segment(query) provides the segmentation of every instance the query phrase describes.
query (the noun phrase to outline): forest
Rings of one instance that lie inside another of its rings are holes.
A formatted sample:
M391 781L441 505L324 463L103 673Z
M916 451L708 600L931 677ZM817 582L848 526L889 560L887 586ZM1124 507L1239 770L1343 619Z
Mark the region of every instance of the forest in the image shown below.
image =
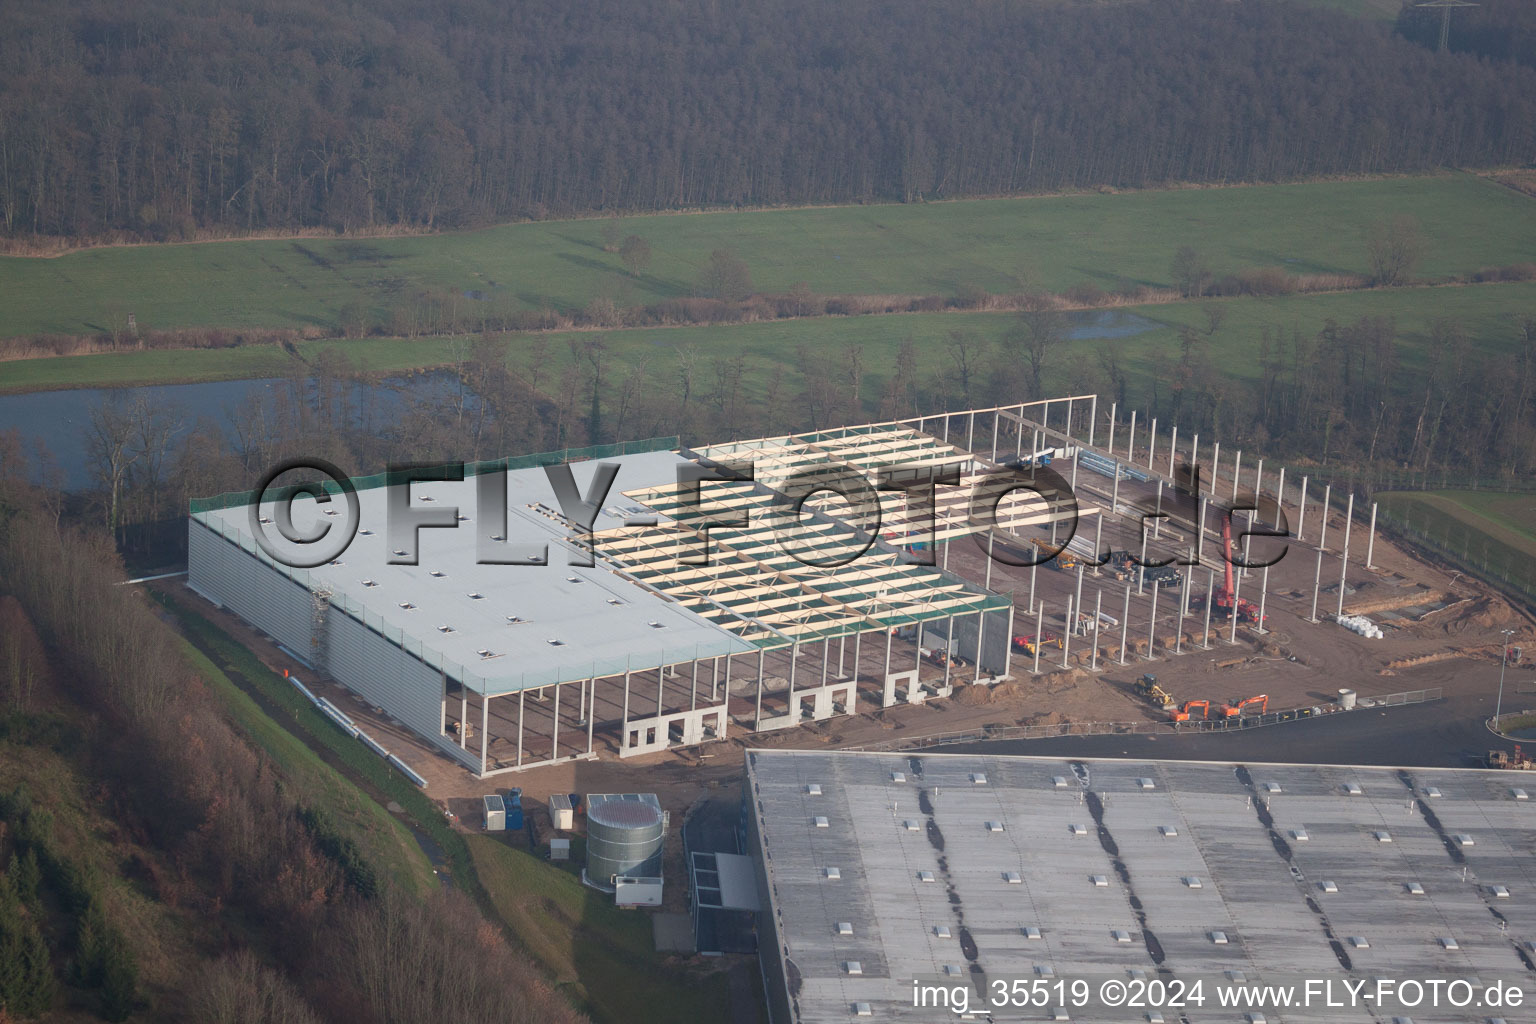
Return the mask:
M1277 180L1526 162L1536 148L1536 71L1514 43L1530 19L1522 0L1487 0L1448 54L1435 54L1416 16L1393 28L1291 1L1153 0L1116 4L1037 4L979 0L856 0L835 4L780 0L729 8L707 2L542 4L480 0L426 6L393 0L320 5L287 0L237 0L212 6L188 0L8 0L0 43L0 234L12 238L169 240L273 231L425 230L585 212L928 199L1071 188Z

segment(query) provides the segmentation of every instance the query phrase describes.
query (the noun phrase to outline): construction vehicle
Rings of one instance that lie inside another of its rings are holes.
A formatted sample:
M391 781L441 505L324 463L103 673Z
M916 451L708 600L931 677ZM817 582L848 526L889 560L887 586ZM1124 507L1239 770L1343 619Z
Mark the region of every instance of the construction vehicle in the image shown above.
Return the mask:
M1172 721L1177 722L1182 722L1190 720L1195 710L1199 710L1201 719L1209 718L1210 701L1205 699L1186 701L1183 706L1172 711Z
M1228 719L1241 717L1250 714L1263 715L1267 710L1268 694L1263 694L1223 705L1220 709L1224 718ZM1256 705L1258 710L1249 710Z
M1257 606L1245 599L1236 598L1231 547L1231 518L1229 514L1223 521L1222 535L1225 570L1223 587L1211 595L1196 595L1191 600L1191 609L1204 610L1207 599L1211 599L1213 612L1222 619L1230 618L1234 613L1234 600L1238 621L1260 626L1260 614Z
M1145 674L1134 685L1135 692L1157 706L1166 709L1171 708L1176 702L1174 698L1159 686L1155 674Z
M1033 655L1037 647L1036 636L1032 634L1014 636L1012 642L1014 650ZM1038 646L1043 648L1053 645L1059 649L1063 647L1063 640L1051 631L1044 631L1040 636Z
M1486 760L1487 767L1491 769L1524 770L1536 770L1536 762L1524 756L1521 744L1516 744L1512 755L1509 751L1499 749L1489 750Z
M1033 544L1039 549L1048 554L1048 563L1052 565L1059 570L1067 572L1075 570L1078 564L1078 559L1063 546L1058 550L1058 546L1039 538L1033 538Z

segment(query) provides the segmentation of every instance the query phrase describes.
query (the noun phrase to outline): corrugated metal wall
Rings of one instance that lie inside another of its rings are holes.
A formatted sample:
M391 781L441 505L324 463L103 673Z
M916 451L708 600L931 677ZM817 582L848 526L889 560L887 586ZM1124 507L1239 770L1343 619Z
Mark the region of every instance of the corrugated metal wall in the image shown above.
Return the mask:
M468 767L479 770L479 720L472 721L476 740L473 751L461 750L454 741L441 735L442 708L441 701L442 681L438 671L430 668L372 630L333 607L329 613L329 645L327 670L333 678L371 703L384 709L393 717Z
M268 566L197 521L189 520L189 583L195 591L231 610L306 660L310 657L312 634L312 601L307 589Z
M341 610L332 607L328 612L328 641L322 655L323 664L315 666L476 772L480 764L478 743L472 751L461 750L454 741L441 735L441 675ZM303 658L310 658L313 624L313 601L307 589L198 522L189 519L189 583L196 592L226 607Z

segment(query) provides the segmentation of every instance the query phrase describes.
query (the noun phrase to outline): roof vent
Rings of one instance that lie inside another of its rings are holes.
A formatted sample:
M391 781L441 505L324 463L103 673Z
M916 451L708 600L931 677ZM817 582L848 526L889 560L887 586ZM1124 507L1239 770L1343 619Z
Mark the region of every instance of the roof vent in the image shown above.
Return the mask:
M1362 949L1370 948L1370 943L1364 936L1349 936L1347 940L1353 948Z
M1355 782L1344 783L1342 789L1345 794L1351 796L1359 796L1363 794L1363 790L1359 783Z
M585 582L580 576L573 575L566 577L566 581L573 584L581 584Z
M1075 836L1081 836L1087 834L1086 826L1075 823L1069 825L1069 833Z
M988 832L999 833L1004 831L1004 826L1002 822L996 821L988 821L984 823Z
M925 870L921 870L917 872L918 882L931 883L935 881L935 874L931 871Z
M1438 798L1443 795L1441 790L1436 786L1426 786L1423 791L1425 795L1431 798Z
M466 596L472 600L484 600L484 595L478 592L469 592Z
M1149 777L1141 777L1136 780L1139 788L1143 790L1150 790L1155 789L1155 781Z
M1489 885L1488 890L1493 897L1497 899L1507 899L1511 896L1507 887L1500 885Z
M445 578L447 574L440 570L430 570L429 575L434 578Z
M819 828L828 828L830 823L828 818L824 816L816 816L813 820L814 827Z
M1392 838L1389 832L1385 830L1377 830L1373 831L1374 838L1381 843L1388 843L1392 842Z
M393 549L393 554L398 557L404 557L407 555L407 551L404 549Z
M987 785L987 778L985 772L974 772L976 773L971 773L969 777L972 784L979 785Z
M1065 776L1057 775L1052 777L1053 788L1066 788L1068 784L1068 781Z
M1202 880L1196 876L1185 876L1182 880L1186 887L1192 889L1202 889Z
M1309 841L1310 837L1305 828L1297 828L1291 830L1291 835L1294 840L1298 842L1304 842Z
M518 624L526 621L523 617L516 615L509 615L505 617L508 624Z
M1519 801L1529 800L1528 792L1523 788L1515 787L1510 789L1510 794L1513 799Z
M332 566L343 566L345 563L340 559L336 559L328 563Z
M1207 933L1209 938L1213 944L1222 945L1228 944L1229 940L1227 935L1224 931L1218 930L1213 930Z
M1009 884L1022 884L1022 878L1019 872L1013 871L1007 871L1002 873L1005 882Z
M370 529L360 529L358 534L365 536L371 536L375 533Z
M565 646L565 641L553 638L549 638L545 642L551 646L556 647Z
M863 972L861 963L857 961L845 961L844 968L847 974L852 975L862 975Z
M956 964L946 964L944 967L944 974L951 976L958 976L962 974L963 970L961 966Z
M488 649L481 648L476 652L482 659L491 659L498 656L496 653Z
M871 1004L867 1002L856 1002L851 1005L854 1016L867 1017L872 1016L872 1011Z
M823 874L825 879L830 880L840 880L841 876L839 867L825 867Z
M1464 847L1470 847L1476 844L1471 834L1459 833L1452 836L1458 845Z
M412 603L408 601L399 602L399 607L403 610L413 610L417 607Z
M1158 827L1160 832L1164 837L1175 837L1179 835L1177 828L1171 825L1162 825Z
M837 935L844 936L849 936L853 935L853 926L851 922L837 922L835 930Z
M648 627L655 629L662 629L667 628L665 624L655 620L648 621Z
M437 630L441 633L447 634L455 632L455 628L453 626L446 624L437 625Z
M1113 941L1124 944L1132 941L1130 932L1122 929L1113 929L1110 933Z
M906 777L904 773L900 771L893 771L891 774L891 781L898 783L903 783L906 781Z
M951 929L946 925L937 925L933 927L933 932L936 937L945 938L951 938Z
M373 588L379 585L376 580L369 579L365 579L360 582L366 588Z
M1273 794L1278 794L1283 792L1282 786L1278 783L1272 781L1264 783L1264 789L1266 793Z
M911 819L906 819L904 822L905 829L910 832L916 832L921 830L921 826L918 821Z
M622 606L625 602L618 598L614 597L608 597L607 603L614 606Z
M1332 880L1325 880L1319 883L1321 890L1325 893L1337 893L1339 890L1337 883Z
M822 789L820 783L810 783L806 785L806 795L817 796L822 795Z
M1036 940L1041 938L1041 931L1039 927L1035 926L1024 926L1020 929L1025 938L1031 940Z
M1107 876L1100 874L1090 875L1091 884L1095 887L1108 887L1108 882Z
M1459 944L1455 938L1450 936L1441 936L1437 940L1442 947L1447 950L1459 950Z

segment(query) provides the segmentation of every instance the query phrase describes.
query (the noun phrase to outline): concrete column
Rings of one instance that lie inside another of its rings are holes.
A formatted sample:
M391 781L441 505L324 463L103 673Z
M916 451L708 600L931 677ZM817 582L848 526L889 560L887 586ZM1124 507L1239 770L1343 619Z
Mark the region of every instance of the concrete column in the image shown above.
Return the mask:
M1254 494L1256 499L1262 494L1262 477L1264 460L1260 458L1257 463Z
M1301 487L1299 506L1298 526L1296 536L1299 541L1304 540L1304 533L1309 477L1304 475Z
M824 637L823 644L823 659L821 681L822 686L827 685L830 663L830 637ZM918 627L919 646L921 643L921 623Z
M490 696L482 694L482 727L481 776L485 776L488 766L488 713ZM521 742L518 747L521 748Z
M627 668L624 674L623 695L623 707L621 723L621 749L628 744L628 724L630 704L630 693L631 671Z
M461 708L460 725L459 729L461 749L467 750L467 686L461 682Z
M1017 424L1016 449L1016 457L1022 457L1022 439L1024 427L1022 420ZM1019 414L1022 419L1024 406L1021 404L1019 407Z
M967 453L974 453L974 447L975 412L973 409L969 414L968 428L966 449Z
M1099 645L1098 639L1101 634L1101 627L1102 621L1100 617L1102 602L1102 590L1097 590L1095 596L1094 631L1093 629L1090 671L1097 673L1097 657Z
M797 670L799 650L799 643L795 642L791 644L790 659L790 667L788 677L787 711L791 716L793 722L799 722L795 700L795 681Z
M991 460L995 465L997 461L997 454L1000 430L1000 410L994 410L994 434L993 439Z
M1074 626L1074 606L1072 596L1068 596L1064 624L1064 630L1062 642L1062 666L1065 670L1069 667L1070 642Z
M1038 568L1038 550L1031 553L1032 559L1030 566L1029 601L1028 610L1032 611L1035 607L1035 591L1036 575Z
M1120 466L1111 458L1113 475L1112 482L1112 500L1110 512L1118 514L1118 494L1120 482Z
M587 754L593 753L593 740L595 715L590 709L586 716L587 732ZM596 679L588 680L592 690L589 700L595 700L595 687Z
M1160 477L1157 482L1155 510L1160 513L1162 501L1164 482ZM1153 535L1154 539L1160 537L1160 526L1162 519L1159 517L1153 519Z
M1131 588L1128 583L1125 588L1124 603L1121 621L1122 633L1119 662L1122 666L1126 664L1126 656L1128 636L1128 626L1131 597Z
M1095 537L1093 558L1096 563L1103 557L1102 538L1102 527L1105 516L1101 513L1095 517ZM1093 573L1096 577L1100 575L1100 567L1096 564L1093 569Z
M1129 434L1126 451L1126 459L1127 463L1134 464L1134 441L1136 426L1137 414L1137 410L1133 410L1131 417L1129 429Z
M725 657L724 688L725 692L724 700L728 703L732 663L732 655L728 654Z
M1235 504L1239 488L1241 459L1243 451L1239 450L1235 457L1234 463L1232 493L1232 500Z
M1373 502L1371 508L1371 518L1368 539L1368 547L1366 563L1366 569L1374 569L1373 561L1374 541L1376 532L1377 512L1378 504Z
M524 757L524 719L526 690L520 690L518 694L517 754L517 766L521 767Z
M978 611L977 656L975 662L975 672L973 678L973 683L979 683L982 677L981 655L983 648L985 621L985 611ZM1007 638L1010 643L1012 638Z
M1178 429L1176 423L1171 430L1171 436L1169 448L1168 471L1167 475L1171 480L1174 476L1175 470L1177 437Z
M1012 602L1008 609L1008 620L1005 635L1005 642L1003 646L1004 654L1004 664L1002 676L1006 677L1011 675L1011 660L1012 644L1016 607Z
M1198 524L1196 532L1195 565L1203 565L1203 547L1206 530L1207 508L1208 497L1201 495L1198 501Z
M988 532L987 555L987 560L984 572L984 588L990 592L992 588L991 584L993 568L995 561L994 557L995 533L990 527Z
M1278 510L1277 517L1283 514L1284 496L1286 473L1286 469L1283 465L1279 473L1277 491L1277 506ZM1275 525L1279 525L1278 520Z
M1354 496L1352 491L1348 499L1348 507L1344 529L1344 539L1341 551L1341 572L1336 615L1342 617L1346 587L1348 559Z
M1183 585L1179 600L1179 610L1176 629L1175 656L1182 655L1182 637L1183 627L1188 608L1188 599L1192 572L1192 568L1184 574Z
M1084 571L1084 564L1079 560L1077 568L1077 575L1075 597L1075 607L1080 611L1082 607L1082 595Z
M1270 566L1266 565L1263 570L1261 577L1261 593L1259 605L1259 622L1256 630L1261 634L1265 634L1269 632L1265 626L1267 601L1267 580Z
M886 637L886 644L884 664L884 672L882 678L882 684L883 686L890 675L890 666L892 642L892 632L889 626L884 629Z
M1202 646L1206 651L1210 649L1209 637L1210 633L1210 624L1215 591L1214 586L1214 570L1208 570L1208 589L1204 613L1204 620Z
M765 650L759 649L756 695L756 703L754 723L754 731L760 729L762 705L763 686L765 666Z
M1198 455L1199 453L1199 435L1197 433L1193 435L1191 445L1192 450L1191 457L1191 464L1195 471L1195 474L1191 482L1192 486L1192 492L1198 496L1201 489L1200 484Z
M1039 674L1040 653L1043 646L1043 613L1044 605L1042 601L1036 610L1037 618L1037 626L1034 638L1033 667L1032 671L1035 676Z
M1312 609L1309 621L1315 624L1319 621L1317 615L1317 611L1320 589L1320 575L1323 552L1322 548L1318 546L1317 553L1316 566L1314 584L1314 594L1312 604Z
M1229 640L1229 644L1235 644L1240 615L1238 610L1240 606L1239 598L1242 578L1242 572L1234 573L1231 615L1231 628Z
M1088 438L1087 443L1090 448L1094 446L1096 426L1097 396L1096 393L1091 397L1090 408L1090 416Z
M1149 471L1154 471L1156 432L1157 420L1154 416L1151 421L1148 440L1149 452L1147 464Z
M1212 496L1216 494L1217 479L1219 475L1220 457L1220 441L1213 443L1212 471L1210 476L1209 491Z
M695 658L691 661L690 686L690 710L696 710L697 704L697 681L699 658L696 644Z
M1145 567L1148 539L1143 520L1141 552L1137 569L1137 593L1139 597L1144 591L1145 571Z
M718 698L718 678L719 660L718 656L711 659L711 703ZM727 656L727 679L729 670L729 656Z
M1331 484L1326 484L1325 489L1325 496L1320 511L1321 521L1319 547L1325 549L1329 512L1331 505Z
M953 628L954 616L950 614L947 618L946 644L944 656L944 672L943 684L946 689L951 685L951 670L953 658Z
M657 700L656 715L659 716L663 713L664 693L664 667L657 667Z
M1114 453L1115 434L1117 423L1117 404L1112 402L1111 406L1108 433L1108 437L1106 447L1108 454L1112 457Z
M558 758L558 740L560 709L561 683L557 682L554 687L554 700L552 718L552 758Z
M853 669L850 677L856 684L859 677L861 650L862 631L854 633L855 638L853 662Z
M1154 585L1151 596L1150 607L1148 658L1155 659L1155 620L1158 600L1159 586Z

